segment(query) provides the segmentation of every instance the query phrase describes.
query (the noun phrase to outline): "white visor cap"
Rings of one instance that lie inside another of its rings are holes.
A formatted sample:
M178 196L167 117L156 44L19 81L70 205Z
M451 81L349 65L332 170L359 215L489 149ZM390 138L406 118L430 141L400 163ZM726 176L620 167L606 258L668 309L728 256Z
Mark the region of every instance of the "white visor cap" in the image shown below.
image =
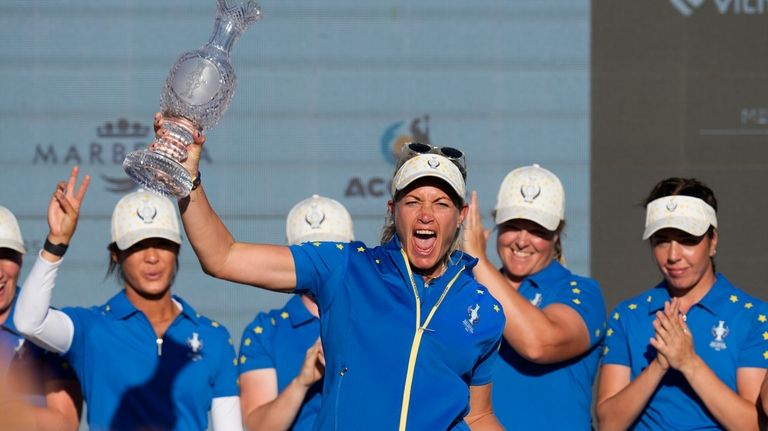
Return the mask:
M0 206L0 248L8 248L25 255L25 249L20 229L17 220L11 211L5 207Z
M352 219L346 208L338 201L315 194L310 197L299 202L289 212L286 222L286 235L289 245L318 241L347 242L354 240L354 235Z
M711 225L717 229L717 221L715 209L701 199L695 197L682 195L672 195L656 199L648 204L646 208L646 214L645 229L643 235L643 240L650 238L654 233L662 229L671 228L681 230L697 237L705 234Z
M162 238L181 245L180 228L175 205L167 198L155 193L141 189L122 197L114 209L111 221L111 238L120 250L125 250L144 239L153 238Z
M524 219L532 221L542 226L549 231L556 231L565 215L565 194L563 186L558 177L548 170L541 167L537 164L521 167L509 172L502 182L497 197L495 221L497 225L513 219Z
M420 154L409 159L398 169L392 181L391 191L393 198L398 191L405 189L416 180L427 177L434 177L442 180L450 186L462 200L465 200L465 181L459 169L452 161L445 157L437 154Z

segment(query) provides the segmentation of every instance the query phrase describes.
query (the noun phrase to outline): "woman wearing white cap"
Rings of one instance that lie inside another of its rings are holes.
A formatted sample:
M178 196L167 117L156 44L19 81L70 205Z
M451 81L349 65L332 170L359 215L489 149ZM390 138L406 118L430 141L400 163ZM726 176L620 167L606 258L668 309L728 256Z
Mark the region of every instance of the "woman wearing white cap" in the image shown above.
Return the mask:
M768 364L768 327L765 304L734 286L720 273L715 272L714 258L718 242L717 202L711 189L695 179L669 178L658 183L645 201L646 219L643 239L648 239L652 253L663 279L657 286L619 304L610 315L599 381L596 410L601 429L667 430L722 429L745 430L759 429L756 402Z
M18 291L17 284L25 249L18 222L12 212L0 205L0 430L9 431L78 430L82 398L76 378L58 356L47 354L41 349L25 340L13 323L14 317L19 311L15 305Z
M293 295L283 308L259 314L246 328L241 339L239 367L240 378L241 404L245 428L249 430L294 431L312 430L321 405L322 383L325 362L320 341L320 324L317 304L309 294ZM296 204L289 212L286 223L286 234L289 245L321 241L349 243L354 239L352 219L345 207L337 201L329 198L314 195Z
M87 406L89 430L137 431L142 430L204 430L208 428L208 414L210 410L213 428L220 431L242 429L236 380L236 357L227 331L218 323L196 313L188 303L171 293L171 285L178 268L178 255L181 241L178 221L174 205L167 199L145 191L130 193L117 202L112 216L109 273L116 273L124 288L105 304L88 308L74 307L56 310L49 307L52 290L62 258L73 236L79 216L80 206L89 182L88 176L76 190L77 172L74 168L68 182L59 182L48 208L49 233L44 247L30 273L18 302L17 327L32 341L49 350L63 354L71 364L80 379Z
M371 249L360 242L314 242L290 247L237 242L210 205L201 186L180 202L185 230L205 271L219 278L278 291L313 294L318 304L326 368L322 403L315 430L440 430L501 429L491 410L491 368L505 320L500 305L470 276L474 261L456 249L460 226L466 214L464 176L458 150L416 144L406 147L417 153L399 166L393 178L388 211L391 222L385 244ZM203 138L198 133L185 165L194 179L200 179L198 164Z
M473 273L502 304L507 318L502 345L494 374L494 407L502 424L511 429L591 429L592 386L599 359L599 343L602 338L605 322L605 304L596 281L572 273L561 264L562 254L561 238L564 224L565 197L562 183L553 173L537 165L516 168L505 177L500 187L494 214L497 232L497 250L502 266L500 272L486 255L486 243L490 232L483 229L476 193L472 193L472 200L464 234L466 251L480 259Z

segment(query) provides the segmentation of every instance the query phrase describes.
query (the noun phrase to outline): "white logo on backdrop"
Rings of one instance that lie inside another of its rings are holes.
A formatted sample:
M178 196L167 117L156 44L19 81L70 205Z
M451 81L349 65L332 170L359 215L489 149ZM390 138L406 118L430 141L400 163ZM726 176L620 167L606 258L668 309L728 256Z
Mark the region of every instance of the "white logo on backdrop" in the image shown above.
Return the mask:
M768 0L711 0L714 5L717 12L721 15L732 14L736 15L741 14L750 15L761 14L765 14L768 7ZM704 4L706 0L669 0L672 5L684 16L691 16L693 12Z

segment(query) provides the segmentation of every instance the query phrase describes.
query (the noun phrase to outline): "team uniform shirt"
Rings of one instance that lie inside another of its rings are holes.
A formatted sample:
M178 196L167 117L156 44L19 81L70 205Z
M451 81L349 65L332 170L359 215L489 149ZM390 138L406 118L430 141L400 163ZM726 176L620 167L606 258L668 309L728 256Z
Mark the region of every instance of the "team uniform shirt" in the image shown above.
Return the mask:
M493 364L505 322L502 308L485 288L475 281L471 272L476 260L460 252L454 253L445 272L425 286L422 277L410 273L399 241L397 236L383 246L368 249L362 242L340 243L307 243L290 247L295 261L298 293L310 292L318 301L326 364L322 407L315 426L316 430L418 430L469 430L463 418L469 411L469 386L490 384Z
M738 368L745 367L768 368L768 322L766 304L735 287L722 274L717 274L716 281L708 293L696 304L689 309L686 315L686 323L693 338L695 351L725 385L737 392L736 378ZM654 288L619 304L609 316L602 364L616 364L630 367L632 381L656 358L656 352L648 340L656 335L652 323L656 319L655 312L663 311L664 303L671 299L664 281ZM680 372L676 370L669 369L643 411L630 429L637 430L697 430L721 428Z
M79 377L87 406L89 430L132 431L148 429L203 431L208 428L208 414L213 398L238 396L236 354L227 330L218 323L196 313L191 306L178 297L173 298L183 309L167 329L162 339L158 339L151 324L144 314L132 305L122 290L102 306L87 308L66 308L62 310L73 320L75 330L71 347L65 355Z
M259 369L275 369L277 376L278 392L282 392L301 370L307 350L313 345L320 335L320 321L308 311L299 295L294 295L283 308L259 314L246 328L241 339L239 366L240 375ZM322 380L310 387L295 420L289 429L293 431L305 431L312 430L321 405L322 389Z
M517 292L541 309L553 304L564 304L574 309L581 316L590 335L590 345L588 350L580 356L555 364L536 364L520 356L507 342L503 340L493 376L493 403L496 416L507 429L533 430L554 430L558 429L581 430L591 430L592 388L600 357L600 344L604 336L606 308L600 288L595 280L573 274L554 259L547 267L523 280Z
M14 298L7 318L4 324L0 325L0 385L9 388L12 393L28 403L40 407L46 406L45 395L45 387L46 381L55 380L76 380L76 377L66 361L57 354L45 351L27 340L18 332L13 321L15 310L16 299Z

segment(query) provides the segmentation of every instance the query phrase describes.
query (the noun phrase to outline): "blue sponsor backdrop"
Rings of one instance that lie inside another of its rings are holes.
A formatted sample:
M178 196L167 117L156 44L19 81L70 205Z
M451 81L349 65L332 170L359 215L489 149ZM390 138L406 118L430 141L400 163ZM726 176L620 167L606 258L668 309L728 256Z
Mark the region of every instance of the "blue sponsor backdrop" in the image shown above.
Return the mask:
M478 190L487 225L500 181L511 168L536 162L556 172L563 180L568 198L565 249L570 268L585 275L589 268L589 2L585 0L476 0L471 2L338 0L260 1L265 18L249 29L232 50L239 83L232 105L218 126L208 133L206 157L202 164L207 193L233 234L241 240L285 243L284 217L295 202L316 193L338 199L352 212L357 238L376 244L388 196L388 180L392 173L391 148L402 140L421 139L436 145L460 147L468 153L469 188ZM126 186L121 164L125 151L145 147L151 136L151 121L167 71L180 53L206 43L213 23L214 0L50 1L5 0L0 5L0 129L2 133L0 204L7 206L18 216L28 248L25 275L47 231L44 211L56 181L65 178L73 163L93 177L79 229L58 280L54 301L55 305L100 304L120 288L113 280L104 281L111 210ZM257 311L280 306L288 297L214 280L202 274L189 246L182 247L181 270L173 289L204 313L225 323L235 339Z

